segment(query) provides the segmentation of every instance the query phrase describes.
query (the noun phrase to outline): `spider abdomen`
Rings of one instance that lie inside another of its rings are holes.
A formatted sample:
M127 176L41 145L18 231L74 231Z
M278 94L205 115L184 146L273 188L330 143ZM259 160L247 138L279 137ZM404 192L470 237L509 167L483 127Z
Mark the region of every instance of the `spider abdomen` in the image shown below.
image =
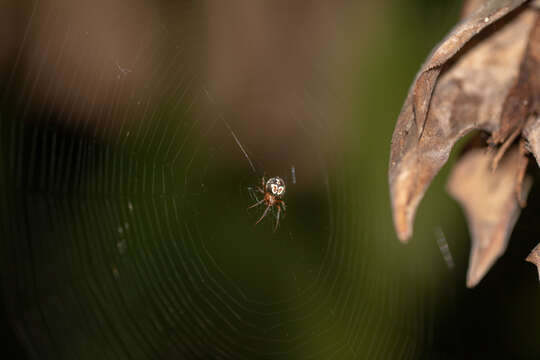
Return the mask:
M279 177L272 177L266 182L265 187L265 192L271 194L276 197L281 198L285 193L286 188L284 180Z

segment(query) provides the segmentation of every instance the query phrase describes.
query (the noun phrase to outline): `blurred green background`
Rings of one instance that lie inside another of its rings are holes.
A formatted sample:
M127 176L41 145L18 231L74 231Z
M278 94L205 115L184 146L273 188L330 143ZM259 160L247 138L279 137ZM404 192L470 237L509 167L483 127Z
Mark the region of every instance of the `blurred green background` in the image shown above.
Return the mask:
M0 55L2 81L0 183L3 193L0 221L4 338L21 358L44 359L458 359L483 357L532 359L540 357L538 302L540 298L536 269L522 260L537 242L538 189L534 189L504 256L475 290L465 288L469 241L462 210L444 192L447 167L435 180L420 207L410 244L400 244L393 231L386 176L391 132L414 75L431 49L458 20L461 1L394 0L365 2L180 1L89 2L54 0L5 5L1 31L8 40ZM287 183L287 212L274 233L275 211L254 227L265 206L246 209L261 198L255 189L262 177L281 176ZM438 241L441 232L446 239L454 266L445 263Z

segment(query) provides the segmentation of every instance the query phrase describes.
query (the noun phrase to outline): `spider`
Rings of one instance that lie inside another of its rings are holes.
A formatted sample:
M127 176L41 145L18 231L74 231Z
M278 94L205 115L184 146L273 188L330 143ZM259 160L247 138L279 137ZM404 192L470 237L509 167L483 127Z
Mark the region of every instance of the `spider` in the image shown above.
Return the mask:
M255 207L263 203L267 205L265 210L255 225L259 223L267 214L271 207L276 206L277 210L278 210L276 223L274 227L274 232L276 231L279 223L280 215L281 211L285 212L286 208L285 202L281 199L285 193L286 187L284 180L279 177L273 177L266 181L263 176L261 183L262 187L257 186L257 190L265 196L262 199L251 206L247 208L249 209Z

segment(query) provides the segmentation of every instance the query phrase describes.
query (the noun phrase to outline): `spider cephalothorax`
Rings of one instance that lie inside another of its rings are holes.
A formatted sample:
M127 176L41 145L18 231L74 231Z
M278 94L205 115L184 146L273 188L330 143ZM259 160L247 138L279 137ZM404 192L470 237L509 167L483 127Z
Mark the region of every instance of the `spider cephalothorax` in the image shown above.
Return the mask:
M286 207L285 203L282 199L285 193L286 187L284 180L279 177L273 177L266 181L263 176L261 186L263 187L257 187L257 189L260 193L265 194L263 198L248 208L252 208L261 204L265 203L267 207L260 218L255 224L257 224L265 217L271 207L276 206L277 210L277 218L275 226L273 231L276 231L279 223L280 215L282 208L285 213Z

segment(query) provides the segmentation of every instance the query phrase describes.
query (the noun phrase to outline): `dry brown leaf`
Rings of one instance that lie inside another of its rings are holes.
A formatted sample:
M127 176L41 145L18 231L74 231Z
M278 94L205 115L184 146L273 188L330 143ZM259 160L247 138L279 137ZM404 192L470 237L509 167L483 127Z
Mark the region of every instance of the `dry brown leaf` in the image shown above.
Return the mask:
M482 170L460 180L453 179L449 188L466 209L474 244L471 258L467 284L472 287L482 278L496 259L504 252L508 238L519 213L520 205L524 206L526 197L532 180L524 177L528 162L527 151L532 152L540 165L540 120L536 120L540 109L540 22L538 14L540 0L530 1L495 0L471 0L466 3L462 13L465 17L435 49L420 70L410 90L397 121L392 140L389 171L389 181L395 229L400 240L406 242L412 234L412 226L418 205L433 178L448 159L451 150L456 141L472 130L481 130L491 134L489 154L485 149L473 156L469 154L458 163L456 171L470 163L482 164ZM488 202L492 218L490 224L478 225L486 219L481 210ZM479 179L494 186L481 188Z
M505 251L510 234L521 210L516 193L516 189L520 183L524 167L528 161L527 157L519 151L518 146L514 146L506 154L495 171L491 170L491 164L494 154L483 149L474 149L468 152L455 164L447 186L449 192L463 207L468 221L472 239L472 243L467 276L467 287L473 287L481 280L492 265ZM532 183L531 177L526 177L523 181L523 186L519 186L520 196L525 199Z
M418 74L412 90L413 98L413 115L418 131L419 136L423 131L428 111L430 104L432 92L443 65L451 58L473 37L479 33L485 28L498 20L522 4L527 0L487 0L481 3L476 2L466 13L467 17L455 27L441 43L437 45L432 53L422 67Z
M407 241L412 233L412 224L417 207L430 182L447 160L451 149L455 142L472 129L497 130L502 107L509 90L519 73L519 67L527 42L527 37L522 35L528 33L534 21L536 15L535 11L527 10L517 15L501 28L488 34L467 51L440 77L432 97L430 110L421 138L415 123L413 99L417 93L410 92L399 117L393 134L389 172L389 179L395 226L400 241Z
M538 108L540 96L540 75L539 71L540 59L540 17L537 17L529 35L526 52L521 63L518 77L505 100L501 116L499 128L492 134L492 142L496 144L504 142L515 132L521 132L529 115L534 112L538 112Z
M528 123L524 129L523 134L527 141L528 146L528 150L534 155L538 165L540 166L540 118L532 118Z
M536 265L538 270L539 276L539 280L540 278L540 244L538 244L532 251L528 256L526 259L526 261L530 262Z

